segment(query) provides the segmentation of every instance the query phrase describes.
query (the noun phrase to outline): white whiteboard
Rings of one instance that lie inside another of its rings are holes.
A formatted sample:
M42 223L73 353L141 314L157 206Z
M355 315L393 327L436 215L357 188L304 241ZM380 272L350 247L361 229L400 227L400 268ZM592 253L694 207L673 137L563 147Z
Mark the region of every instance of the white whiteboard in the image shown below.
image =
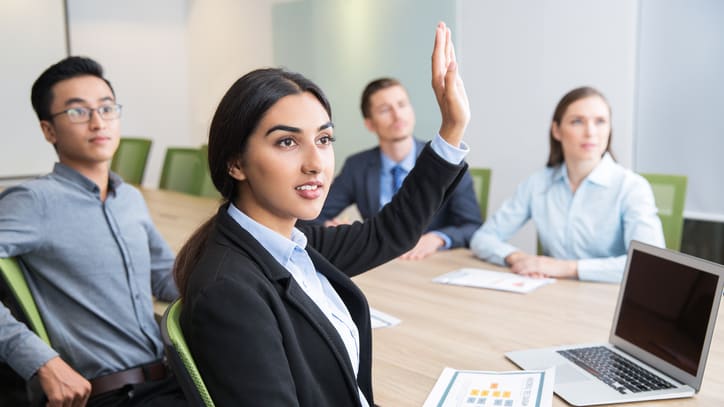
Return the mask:
M57 158L51 145L45 141L30 102L30 90L35 79L49 66L67 56L65 28L64 2L55 0L3 0L0 4L0 48L3 62L0 66L0 122L2 126L0 133L0 179L46 173L50 171Z

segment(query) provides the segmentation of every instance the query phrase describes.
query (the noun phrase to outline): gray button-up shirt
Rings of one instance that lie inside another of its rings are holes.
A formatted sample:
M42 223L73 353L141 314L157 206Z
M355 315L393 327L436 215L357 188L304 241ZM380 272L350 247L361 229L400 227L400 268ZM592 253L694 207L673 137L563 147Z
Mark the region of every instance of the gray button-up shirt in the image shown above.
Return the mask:
M174 255L153 224L140 192L111 173L108 198L103 202L96 184L63 164L56 164L52 173L9 189L0 194L0 257L19 256L27 267L26 276L51 340L52 349L10 315L6 307L0 305L0 358L27 380L51 358L57 355L88 379L160 359L164 353L159 330L154 318L152 295L167 301L179 296L171 274Z

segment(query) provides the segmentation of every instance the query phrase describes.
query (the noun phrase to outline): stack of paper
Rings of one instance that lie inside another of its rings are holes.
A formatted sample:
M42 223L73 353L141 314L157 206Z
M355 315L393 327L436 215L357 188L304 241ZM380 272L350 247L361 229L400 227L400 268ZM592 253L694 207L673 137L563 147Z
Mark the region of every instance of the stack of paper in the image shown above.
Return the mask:
M555 282L555 279L549 278L534 278L522 276L514 273L470 268L463 268L444 274L433 279L433 282L444 284L449 284L518 292L519 293L527 293L536 289L541 286Z
M456 407L460 406L481 407L491 406L512 407L548 407L552 406L555 369L499 372L457 370L445 367L422 407Z
M371 307L370 310L371 328L382 328L396 325L400 323L399 319L395 317L385 313Z

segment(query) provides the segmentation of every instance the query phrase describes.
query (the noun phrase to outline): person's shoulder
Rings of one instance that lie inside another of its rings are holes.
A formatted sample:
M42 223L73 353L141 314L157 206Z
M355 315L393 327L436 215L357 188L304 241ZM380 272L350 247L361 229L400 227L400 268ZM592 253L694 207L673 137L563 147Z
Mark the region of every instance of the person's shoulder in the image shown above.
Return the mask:
M131 184L121 183L114 187L114 191L109 191L109 199L107 203L112 204L115 210L134 214L134 216L141 216L146 218L150 217L148 206L144 197L140 190Z
M550 167L546 166L535 171L526 177L522 183L527 185L534 186L547 187L561 177L562 177L562 165Z
M139 199L145 201L141 192L138 188L130 184L122 182L117 185L116 189L118 194L122 195L135 200Z
M611 158L606 170L610 173L610 178L625 188L638 188L647 186L648 182L644 177L630 169L625 167Z
M14 185L8 187L0 193L0 200L8 196L17 196L21 195L34 196L41 196L53 193L58 187L58 183L48 174L24 181L22 183Z
M620 174L622 184L629 189L650 188L649 182L642 175L637 173L632 170L622 167Z
M193 292L209 294L223 288L236 287L240 289L244 287L251 287L255 291L270 289L270 281L266 276L258 259L251 254L234 246L224 239L220 239L213 231L197 264L188 287Z
M352 164L360 164L368 162L375 157L379 157L380 151L380 146L374 146L374 147L360 151L356 153L352 154L345 159L345 164L349 163Z

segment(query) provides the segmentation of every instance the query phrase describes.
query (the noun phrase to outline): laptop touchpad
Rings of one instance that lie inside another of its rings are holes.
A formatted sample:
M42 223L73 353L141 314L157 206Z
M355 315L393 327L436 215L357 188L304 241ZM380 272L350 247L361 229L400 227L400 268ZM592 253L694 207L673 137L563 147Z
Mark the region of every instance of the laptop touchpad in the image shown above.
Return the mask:
M566 364L561 364L556 366L556 372L555 383L559 384L575 382L586 381L591 379L582 372L576 368L570 365Z

